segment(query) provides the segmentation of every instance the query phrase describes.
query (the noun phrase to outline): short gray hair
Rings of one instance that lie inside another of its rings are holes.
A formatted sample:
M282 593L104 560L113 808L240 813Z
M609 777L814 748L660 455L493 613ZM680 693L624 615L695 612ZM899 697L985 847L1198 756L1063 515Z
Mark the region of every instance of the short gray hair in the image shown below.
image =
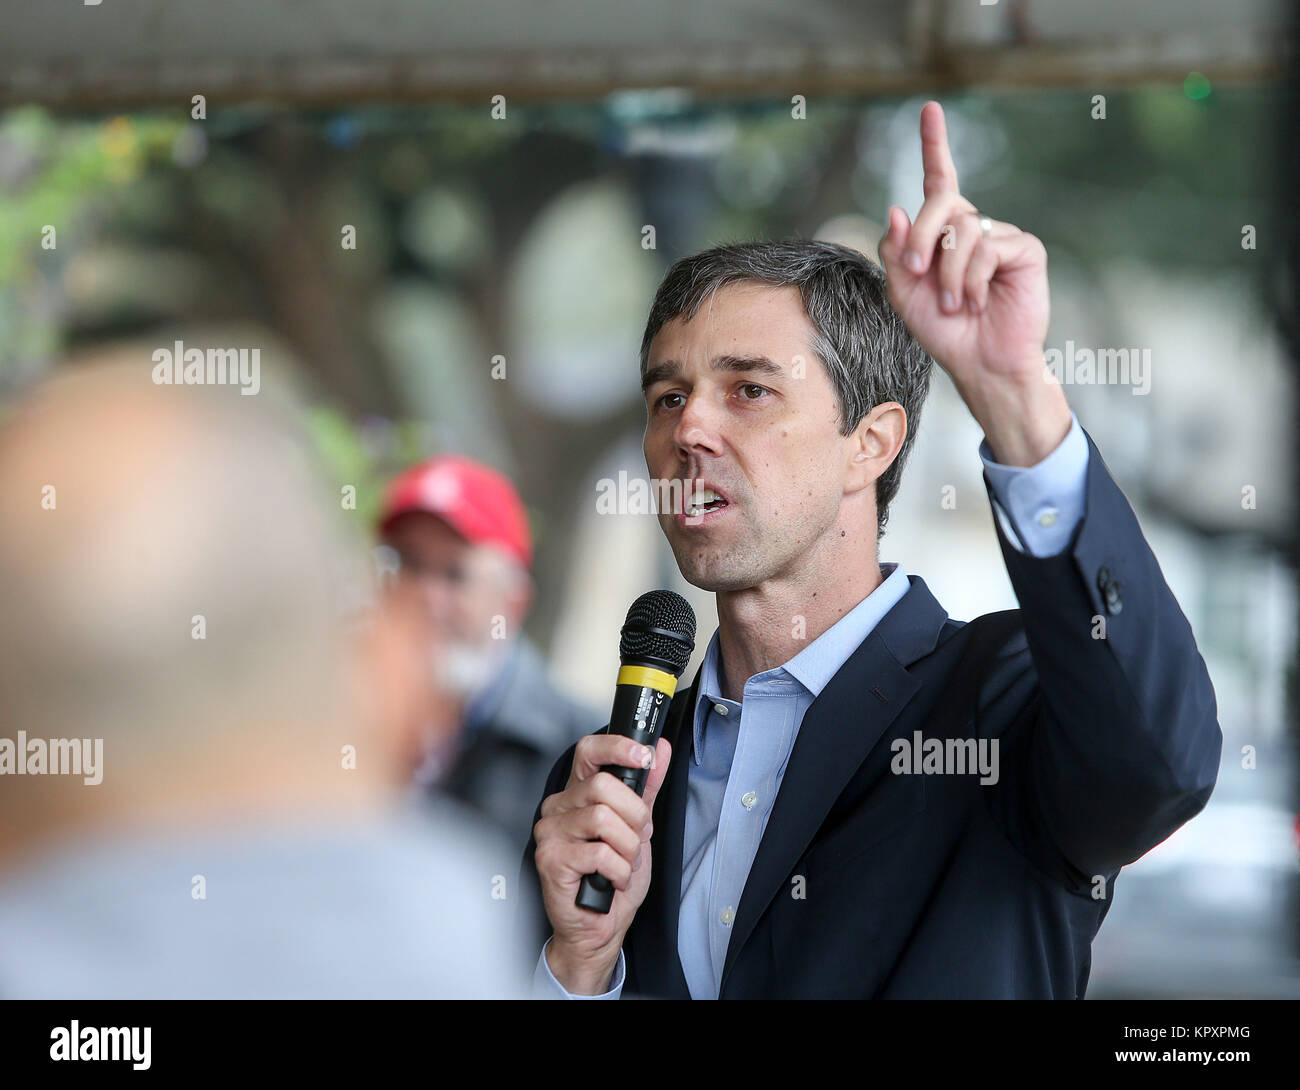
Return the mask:
M906 435L898 456L876 482L878 535L883 535L889 506L900 486L903 467L915 439L921 410L929 389L933 361L888 302L885 272L859 251L830 242L800 239L725 244L679 260L670 267L653 300L641 347L640 368L645 375L651 342L663 325L679 317L693 318L704 301L720 288L735 283L752 282L799 287L804 309L815 331L811 347L823 363L838 397L841 434L849 435L874 406L891 400L902 405L907 415Z

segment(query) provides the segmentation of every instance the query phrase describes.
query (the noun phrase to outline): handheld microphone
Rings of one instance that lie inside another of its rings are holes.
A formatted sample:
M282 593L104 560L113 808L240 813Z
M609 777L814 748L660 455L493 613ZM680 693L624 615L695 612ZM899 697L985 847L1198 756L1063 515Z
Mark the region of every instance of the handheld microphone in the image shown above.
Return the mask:
M654 749L666 723L667 713L679 678L694 650L696 619L690 604L680 595L663 589L642 594L630 607L620 637L620 669L607 733L621 735ZM615 891L610 880L598 873L583 876L575 902L578 907L605 914L609 913ZM642 796L650 770L608 764L600 770L611 774Z

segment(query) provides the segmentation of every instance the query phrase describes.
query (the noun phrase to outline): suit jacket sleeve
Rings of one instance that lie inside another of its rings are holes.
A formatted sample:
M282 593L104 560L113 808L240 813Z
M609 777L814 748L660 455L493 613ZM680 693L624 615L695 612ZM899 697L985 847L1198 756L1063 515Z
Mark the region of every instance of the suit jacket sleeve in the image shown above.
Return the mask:
M1040 558L1015 549L994 519L1007 570L1020 604L1024 633L1006 645L980 696L979 730L1000 739L1000 778L987 797L993 815L1016 846L1051 875L1084 893L1098 875L1108 876L1152 848L1204 807L1216 780L1222 742L1213 687L1188 622L1170 590L1132 510L1090 437L1085 512L1065 550Z

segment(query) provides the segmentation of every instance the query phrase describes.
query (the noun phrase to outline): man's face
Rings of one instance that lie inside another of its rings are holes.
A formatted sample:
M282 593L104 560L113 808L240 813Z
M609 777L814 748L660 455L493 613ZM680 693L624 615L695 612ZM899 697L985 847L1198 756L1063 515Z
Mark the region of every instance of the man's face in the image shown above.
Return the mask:
M692 584L710 591L742 590L772 579L798 578L802 561L835 526L843 493L849 439L839 433L839 404L825 369L810 347L814 333L797 288L745 283L721 288L688 322L678 318L664 325L652 341L647 362L645 456L651 479L683 481L688 499L698 488L711 488L723 498L701 515L660 510L659 519L684 577Z
M490 546L471 544L436 515L414 511L397 518L385 533L384 541L398 553L402 581L412 585L429 614L447 639L464 647L482 648L493 640L493 618L504 617L508 633L512 636L523 611L521 596L523 573L512 569L512 561Z

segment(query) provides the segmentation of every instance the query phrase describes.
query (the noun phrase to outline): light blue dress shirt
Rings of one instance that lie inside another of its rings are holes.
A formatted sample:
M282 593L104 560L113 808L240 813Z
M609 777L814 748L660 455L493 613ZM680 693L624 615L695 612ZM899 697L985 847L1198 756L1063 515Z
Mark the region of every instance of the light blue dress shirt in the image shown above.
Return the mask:
M778 793L804 714L814 699L911 586L899 563L882 563L882 582L849 613L782 666L751 676L745 684L741 703L722 698L719 635L715 631L701 668L694 717L694 752L688 771L678 952L692 999L717 998L732 925L743 889ZM978 448L994 494L994 512L1013 547L1037 557L1056 555L1067 545L1084 513L1089 448L1074 414L1070 431L1057 449L1033 467L1008 467L994 462L986 440ZM565 991L549 970L544 947L534 975L534 994L540 998L619 998L626 966L621 952L607 991L599 996L575 996Z
M804 715L816 696L911 586L899 564L883 564L880 568L884 581L841 620L780 667L751 676L744 685L743 704L723 698L719 635L715 630L703 665L695 710L693 765L689 768L684 837L684 857L678 950L692 998L716 998L731 930L740 897L770 815Z

